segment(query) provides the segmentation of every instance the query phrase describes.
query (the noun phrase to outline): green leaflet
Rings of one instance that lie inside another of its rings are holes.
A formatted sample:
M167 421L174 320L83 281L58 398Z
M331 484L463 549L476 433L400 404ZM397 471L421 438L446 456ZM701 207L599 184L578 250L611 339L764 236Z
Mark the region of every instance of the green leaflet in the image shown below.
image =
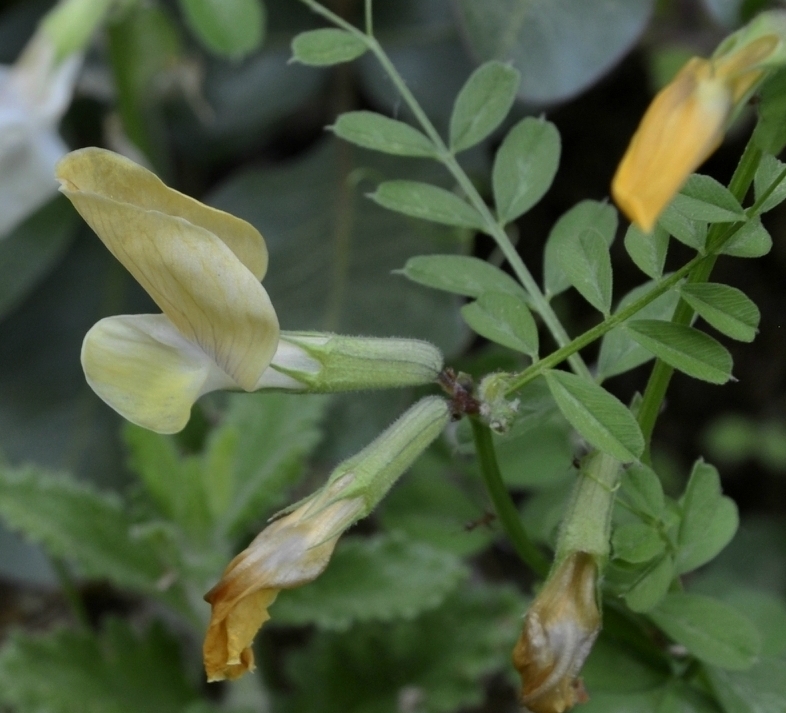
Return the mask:
M445 551L417 542L398 533L370 538L347 538L339 544L326 571L309 586L280 593L272 611L275 623L300 625L313 623L322 629L345 631L356 622L387 621L402 618L409 619L439 606L469 573L458 557Z
M783 702L786 698L786 663L783 659L765 658L746 671L726 670L712 666L705 667L712 690L726 713L780 713L783 709Z
M603 388L594 383L567 372L553 370L545 373L546 380L553 397L565 417L578 432L593 446L623 462L637 461L644 449L644 440L638 425L630 410L615 397Z
M716 283L686 283L679 289L683 299L707 322L725 335L740 341L751 342L757 334L760 315L758 307L740 290L727 285Z
M660 602L666 594L675 575L673 559L667 554L652 562L640 571L637 578L624 594L625 603L633 612L645 612L650 610Z
M762 158L754 179L754 195L757 202L786 168L786 164L780 161L774 156L766 153ZM759 211L763 214L771 210L781 203L786 199L786 179L776 187L762 205Z
M362 147L394 155L417 157L435 157L436 149L432 142L421 132L408 124L370 111L352 111L340 115L332 127L333 132L341 138Z
M368 48L364 41L348 31L334 28L324 28L300 33L294 37L291 45L293 60L310 66L328 66L354 60L364 54Z
M660 320L635 320L625 323L625 328L635 341L666 363L695 378L717 384L724 384L731 378L732 360L728 351L712 337L694 328Z
M179 0L180 7L188 23L198 38L208 49L217 54L235 59L243 57L261 46L265 34L266 16L265 5L259 0Z
M559 133L554 125L542 119L527 117L517 124L508 132L496 154L492 176L493 190L497 216L500 223L504 225L521 216L540 200L551 185L559 164L561 146Z
M396 211L412 217L452 226L482 231L486 229L482 217L474 208L456 194L434 185L416 181L395 180L383 182L369 197L378 204L390 210Z
M761 219L757 217L749 221L738 230L721 248L721 253L742 258L754 258L766 255L772 249L772 239L769 233L761 223Z
M538 333L536 323L523 299L501 292L483 292L478 300L462 307L461 312L466 322L476 333L499 344L532 356L538 356Z
M77 711L104 711L108 713L152 713L156 711L179 713L188 705L201 700L193 684L185 675L180 653L180 642L166 632L158 621L139 635L128 624L115 618L104 622L100 632L59 629L44 635L14 634L0 652L0 701L17 707L19 711L45 710L54 713L73 713Z
M662 226L657 225L651 233L645 233L632 223L626 232L624 239L624 245L633 262L650 278L656 279L662 276L668 247L669 234Z
M488 292L503 292L522 299L526 297L524 290L511 276L487 262L471 256L455 255L424 255L410 258L402 269L398 272L414 282L437 289L469 297L477 298Z
M676 642L686 647L688 651L704 662L727 669L742 670L750 668L757 660L761 646L761 638L754 624L746 617L735 609L717 600L702 595L679 592L671 592L648 615L657 626Z
M457 153L473 146L483 140L501 124L514 102L520 79L520 73L510 65L495 61L491 61L481 65L469 77L456 98L450 120L449 131L449 144L452 152Z
M713 223L744 221L747 217L740 204L727 188L711 177L699 174L692 174L687 180L671 204L673 208L690 220Z
M569 251L584 231L592 229L602 235L609 246L613 242L617 226L617 212L613 206L601 202L586 200L577 204L560 217L549 234L544 251L544 287L548 297L556 295L571 287L571 281L565 273L560 260L560 253Z
M659 518L665 506L663 490L659 478L651 468L642 464L632 464L622 475L620 493L635 511L651 518Z
M561 242L556 251L556 260L570 282L588 302L606 317L610 312L612 296L612 269L609 248L606 238L594 228L588 228L579 233L574 239Z
M665 548L665 543L656 529L650 525L639 522L621 524L613 530L612 541L614 556L627 562L634 564L646 562L663 553Z

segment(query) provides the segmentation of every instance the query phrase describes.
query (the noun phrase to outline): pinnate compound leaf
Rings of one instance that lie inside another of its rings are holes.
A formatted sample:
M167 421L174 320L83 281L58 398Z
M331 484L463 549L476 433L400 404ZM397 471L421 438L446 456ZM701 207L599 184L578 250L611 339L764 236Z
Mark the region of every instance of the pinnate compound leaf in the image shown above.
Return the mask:
M657 357L673 367L695 378L717 384L724 384L731 378L732 358L728 351L712 337L694 328L660 320L635 320L625 324L626 329L634 340Z
M406 215L447 225L482 231L486 229L482 218L476 210L454 193L434 185L415 181L396 180L383 182L369 197L381 206Z
M514 297L525 298L526 294L521 286L509 275L490 263L475 257L459 255L424 255L410 258L400 272L410 280L429 287L477 299L486 292L503 292Z
M772 239L769 233L762 224L760 218L755 218L743 225L723 246L720 253L742 258L754 258L761 257L769 253L772 247Z
M538 352L538 333L536 324L525 302L521 299L502 292L484 292L478 300L462 307L461 313L468 325L478 334L494 342L535 357Z
M739 518L736 505L731 499L721 494L720 478L716 469L711 465L698 460L693 469L681 501L682 514L677 541L677 552L675 556L676 573L681 574L693 570L711 560L730 542L737 530L739 523Z
M746 671L728 670L711 666L705 668L712 690L725 713L781 713L786 697L786 659L764 658Z
M598 377L602 380L630 370L652 359L654 355L633 339L622 324L612 329L603 337L598 361ZM670 290L654 300L635 314L634 319L648 319L667 320L671 318L679 300L679 293L675 290ZM621 299L615 311L616 312L626 308L649 292L653 288L654 282L649 282L635 288Z
M340 115L332 127L333 132L341 138L362 147L394 155L417 157L433 157L436 151L432 142L422 133L415 128L401 121L392 119L372 111L352 111Z
M187 21L193 31L206 48L219 55L236 59L244 56L261 46L265 33L266 15L264 3L259 0L180 0L180 6Z
M409 619L439 606L467 575L467 571L458 556L409 539L400 533L367 539L347 538L340 543L326 571L309 586L281 592L272 611L275 623L299 625L315 623L321 629L346 630L355 622L388 621L402 618Z
M146 540L135 539L132 532L134 524L129 518L120 499L114 494L99 492L86 483L76 481L65 473L54 474L31 466L15 469L0 464L0 515L8 527L41 544L51 554L76 564L81 574L87 577L106 578L119 586L146 592L155 591L155 585L166 572L157 553Z
M513 105L520 80L520 73L512 67L497 61L489 61L477 68L469 77L456 98L449 124L450 149L455 153L468 149L483 140L501 124Z
M625 463L638 460L644 449L644 440L638 424L628 408L614 396L593 382L563 371L547 371L545 376L549 389L561 412L571 424L591 445Z
M786 164L780 161L774 156L766 153L762 158L754 179L754 191L755 199L758 201L777 179L786 168ZM765 213L771 210L781 203L786 199L786 180L782 180L776 187L762 205L760 209L760 213Z
M556 252L556 258L563 272L573 286L593 307L605 315L610 313L612 294L612 268L608 244L604 236L594 229L590 228L582 231L575 240L566 241L560 244Z
M744 670L750 668L757 661L761 646L761 637L754 624L745 616L734 608L715 599L701 595L682 592L673 592L666 595L656 608L647 613L650 619L672 639L683 646L696 657L709 664L732 670Z
M608 246L613 242L617 226L617 213L614 207L606 203L586 200L579 203L560 217L553 227L548 237L544 252L544 285L546 293L550 296L559 294L570 287L571 283L563 269L558 256L563 249L563 245L573 247L580 234L586 230L594 229L603 236Z
M646 562L663 553L665 548L665 543L655 528L647 524L638 522L623 524L615 528L612 538L612 543L615 557L634 564Z
M737 288L718 283L686 283L679 289L682 297L705 321L727 336L740 341L751 342L756 336L760 319L760 311L753 301Z
M669 235L664 228L659 225L650 233L645 233L634 224L630 224L624 238L624 245L630 257L639 269L652 279L656 279L662 276L668 247Z
M503 224L507 224L522 215L540 200L551 185L559 165L561 144L559 132L553 124L545 120L526 117L509 131L497 152L492 172L493 190L498 220Z
M116 619L108 619L99 633L61 629L45 635L33 636L19 632L11 636L0 654L0 701L15 706L20 711L47 711L51 713L73 713L77 711L109 713L151 713L157 711L177 713L200 698L185 675L178 640L166 633L161 624L155 623L139 636L126 623Z
M368 48L365 42L355 35L347 31L335 28L323 28L300 33L293 38L291 47L294 61L313 66L328 66L351 61L363 55Z
M663 511L665 504L663 489L659 479L655 472L647 466L642 464L633 464L623 473L621 481L621 492L631 507L637 512L652 518L658 518Z
M336 711L377 712L397 710L403 695L409 692L425 702L424 709L430 713L443 713L480 704L484 697L483 679L494 672L508 669L510 651L515 642L525 604L518 595L506 589L478 589L463 585L439 609L425 613L415 620L384 623L372 622L355 626L350 637L339 632L319 632L310 641L309 646L291 657L287 671L297 687L292 709L317 713L332 713ZM370 682L361 687L357 681Z
M667 554L653 562L644 569L641 574L624 595L625 604L634 612L646 612L657 606L667 593L675 575L673 559Z
M738 201L729 190L716 180L708 176L699 174L692 174L672 202L672 207L691 220L712 223L743 221L747 219L746 215Z

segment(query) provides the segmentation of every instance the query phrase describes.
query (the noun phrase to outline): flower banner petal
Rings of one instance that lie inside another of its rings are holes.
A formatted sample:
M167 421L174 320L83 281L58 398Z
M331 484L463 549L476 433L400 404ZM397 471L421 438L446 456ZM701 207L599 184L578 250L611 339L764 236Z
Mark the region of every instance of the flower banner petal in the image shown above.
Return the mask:
M182 337L165 315L137 315L112 317L101 320L88 332L83 343L81 359L87 381L99 397L129 421L159 433L176 433L184 428L189 419L192 405L200 395L217 388L230 388L235 384L203 352Z

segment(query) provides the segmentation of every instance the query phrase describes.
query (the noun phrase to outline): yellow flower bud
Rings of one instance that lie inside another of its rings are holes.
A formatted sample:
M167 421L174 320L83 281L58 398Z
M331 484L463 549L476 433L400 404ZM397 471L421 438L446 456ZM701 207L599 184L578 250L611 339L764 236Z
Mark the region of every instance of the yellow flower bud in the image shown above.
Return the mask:
M597 565L590 554L583 552L574 552L566 557L551 575L527 612L522 633L514 649L513 662L522 678L521 702L531 713L562 713L588 698L578 674L600 630L601 619L596 598Z

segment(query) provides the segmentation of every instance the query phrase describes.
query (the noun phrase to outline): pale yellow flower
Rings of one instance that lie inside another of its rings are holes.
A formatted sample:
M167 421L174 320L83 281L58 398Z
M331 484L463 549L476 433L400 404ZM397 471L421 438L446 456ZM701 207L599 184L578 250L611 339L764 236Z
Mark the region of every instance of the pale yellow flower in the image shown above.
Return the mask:
M588 698L578 675L600 630L601 619L596 597L597 566L591 555L583 552L574 552L566 557L549 578L527 612L522 633L514 649L513 661L522 678L521 702L531 713L562 713Z
M729 122L765 74L761 66L783 43L777 35L762 35L741 48L711 59L693 58L654 99L647 110L614 176L612 190L613 198L630 219L647 233L653 229L658 218L687 179L720 145Z
M264 375L277 350L280 329L272 304L260 281L267 269L268 255L261 234L247 222L207 206L164 185L155 175L122 156L94 147L70 153L60 161L55 171L63 192L112 253L139 282L162 310L163 314L104 318L87 333L82 350L82 362L88 382L100 397L130 421L164 434L181 430L189 419L191 405L198 396L216 388L257 389L266 378L288 380L280 375Z

